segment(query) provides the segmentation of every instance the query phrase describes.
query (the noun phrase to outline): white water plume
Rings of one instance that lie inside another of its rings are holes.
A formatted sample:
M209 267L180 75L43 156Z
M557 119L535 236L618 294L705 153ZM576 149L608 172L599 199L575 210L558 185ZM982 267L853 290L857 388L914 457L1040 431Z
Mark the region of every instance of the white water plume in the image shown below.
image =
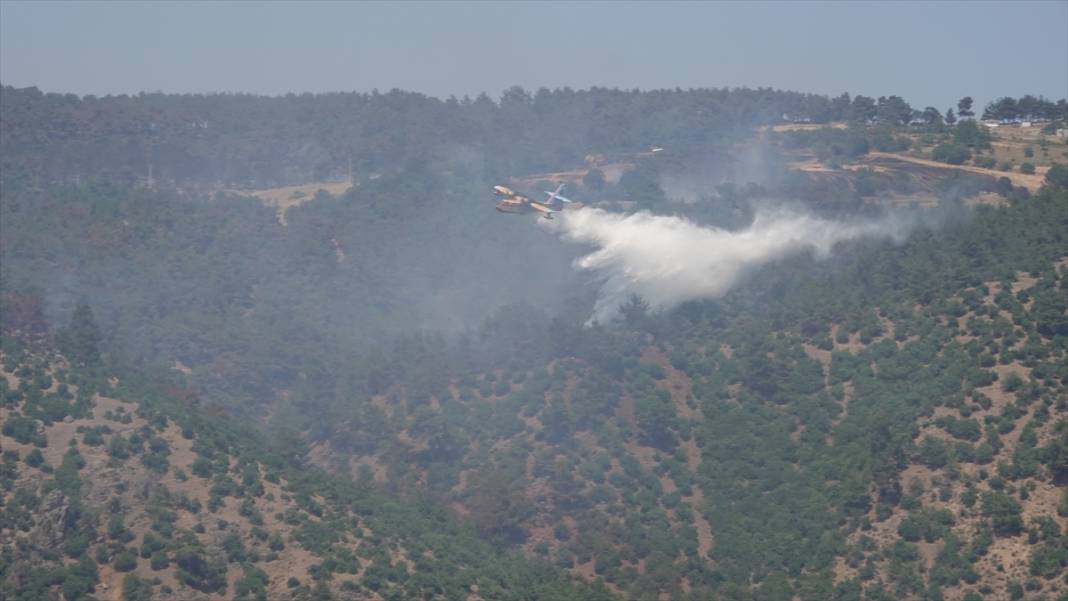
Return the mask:
M604 279L591 320L605 321L613 318L622 304L634 293L645 300L652 310L666 310L686 301L721 297L731 289L745 271L789 255L810 250L819 258L828 257L836 243L863 237L880 237L902 240L910 229L909 220L888 217L876 220L846 222L829 220L785 210L759 212L750 226L734 231L700 225L680 217L655 215L645 211L626 215L590 208L560 213L554 227L564 239L594 246L595 250L575 261L575 268L600 274Z

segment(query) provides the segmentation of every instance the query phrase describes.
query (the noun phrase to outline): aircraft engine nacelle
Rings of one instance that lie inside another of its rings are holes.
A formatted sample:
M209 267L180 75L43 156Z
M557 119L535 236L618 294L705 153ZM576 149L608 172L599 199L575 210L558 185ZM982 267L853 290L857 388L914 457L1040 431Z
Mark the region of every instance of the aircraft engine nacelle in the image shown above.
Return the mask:
M494 193L499 195L506 196L515 196L515 192L509 188L500 185L496 185L492 187Z

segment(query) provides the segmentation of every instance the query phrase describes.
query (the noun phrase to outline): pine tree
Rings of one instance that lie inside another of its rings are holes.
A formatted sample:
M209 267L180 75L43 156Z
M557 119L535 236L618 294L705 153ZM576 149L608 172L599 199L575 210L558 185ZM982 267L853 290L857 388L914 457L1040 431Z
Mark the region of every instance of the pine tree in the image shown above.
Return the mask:
M84 367L96 365L100 360L99 348L100 338L99 330L95 322L91 308L87 303L82 302L78 304L73 313L69 326L61 330L57 336L60 349L74 365Z
M969 96L961 98L958 102L958 116L961 118L973 117L975 113L971 110L973 105L973 99Z

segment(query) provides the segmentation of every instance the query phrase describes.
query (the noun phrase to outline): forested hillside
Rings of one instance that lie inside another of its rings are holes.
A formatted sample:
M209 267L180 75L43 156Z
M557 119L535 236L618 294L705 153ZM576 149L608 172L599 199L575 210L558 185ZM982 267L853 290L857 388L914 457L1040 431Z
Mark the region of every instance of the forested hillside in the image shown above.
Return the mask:
M528 599L945 600L1068 599L1068 181L1061 182L1053 147L1041 178L1020 182L977 171L859 161L873 148L889 154L926 137L947 144L972 134L944 122L915 123L902 98L828 97L760 90L506 92L501 100L443 101L405 92L264 97L218 95L82 98L3 88L0 196L3 494L0 509L0 591L14 598ZM912 224L906 236L845 238L826 257L805 247L744 271L726 294L657 312L633 296L615 320L589 323L600 281L572 268L585 246L565 243L533 217L494 213L490 184L523 181L533 195L561 177L572 183L570 196L608 212L674 214L697 226L741 231L769 204L837 221L890 215ZM230 190L346 178L351 162L355 185L343 195L320 193L283 212ZM806 128L759 129L789 117ZM848 120L848 127L806 127L831 120Z
M498 103L486 97L441 100L412 92L312 94L266 97L243 95L180 95L146 94L102 98L43 93L36 89L4 87L0 91L2 182L9 186L36 186L96 179L102 176L127 183L154 181L182 185L259 187L395 173L413 161L449 163L473 155L490 178L552 170L577 164L588 153L634 152L658 143L689 152L705 152L726 146L758 124L773 122L784 113L814 114L825 121L843 114L827 97L765 89L632 91L598 88L587 90L539 90L533 94L517 87L505 92Z
M3 453L0 468L0 595L11 600L70 599L302 599L359 598L540 599L611 598L603 589L570 582L547 564L499 552L478 538L475 531L440 508L388 498L370 488L327 476L304 463L299 440L266 442L252 431L189 408L168 381L147 379L133 371L109 377L92 355L83 363L52 352L32 352L5 338L0 383ZM84 330L71 332L68 349L91 350L94 340Z
M721 302L689 305L668 316L648 316L636 304L624 325L605 330L511 324L507 349L493 370L444 376L454 352L409 346L384 363L395 371L361 403L344 393L312 425L335 468L400 491L427 490L473 520L486 535L527 549L589 578L601 578L638 599L666 592L673 598L859 598L958 598L967 591L1004 599L1010 587L1026 585L1057 599L1063 593L1068 502L1063 486L1066 430L1066 197L1044 193L1010 209L982 211L973 221L921 236L901 248L860 245L834 267L797 260L762 273L758 281ZM1015 526L1001 528L1002 510ZM545 366L529 369L532 356Z

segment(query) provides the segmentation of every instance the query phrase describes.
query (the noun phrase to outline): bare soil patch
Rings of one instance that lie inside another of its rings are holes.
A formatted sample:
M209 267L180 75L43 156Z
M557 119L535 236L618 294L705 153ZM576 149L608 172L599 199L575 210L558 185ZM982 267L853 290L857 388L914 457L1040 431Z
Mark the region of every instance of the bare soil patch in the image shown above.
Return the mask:
M352 187L352 183L348 181L343 182L313 182L305 184L255 190L231 190L227 192L235 194L255 197L266 205L273 207L278 211L279 222L286 225L285 215L289 208L311 201L320 190L336 196L346 192Z
M1022 291L1032 288L1038 282L1037 278L1033 277L1029 273L1020 271L1016 273L1016 278L1012 285L1012 291L1015 295Z
M1033 192L1042 186L1047 167L1038 167L1035 174L1025 174L1017 172L1007 172L967 165L960 165L956 166L931 160L900 154L872 151L865 157L865 161L876 159L904 162L922 166L931 169L964 171L991 176L996 178L1008 177L1014 185L1026 187Z
M838 129L846 129L849 125L844 122L820 123L788 123L773 125L770 129L775 132L802 131L809 131L827 128Z
M703 514L704 499L703 492L699 486L693 486L691 495L682 499L692 508L694 516L694 524L697 531L699 557L708 558L711 551L714 545L714 541L711 524L705 518Z

